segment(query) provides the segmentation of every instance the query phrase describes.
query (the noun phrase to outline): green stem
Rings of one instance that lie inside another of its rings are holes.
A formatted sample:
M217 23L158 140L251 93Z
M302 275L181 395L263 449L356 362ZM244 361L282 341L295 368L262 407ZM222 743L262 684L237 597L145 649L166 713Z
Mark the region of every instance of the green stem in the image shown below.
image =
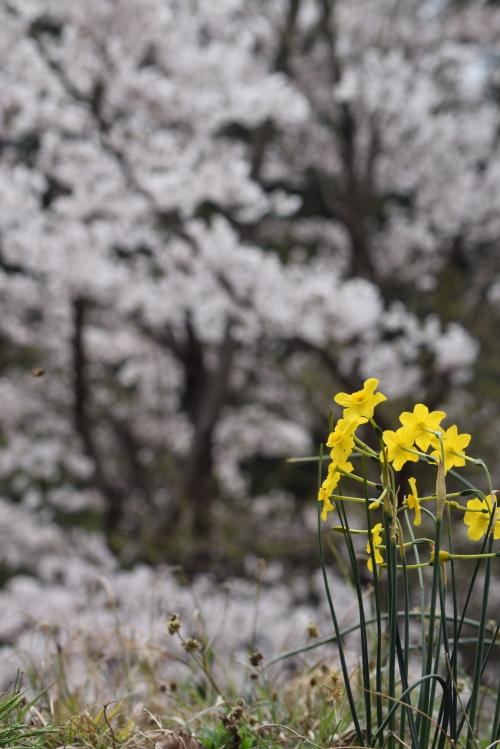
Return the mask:
M478 464L481 465L481 466L485 472L487 479L490 495L491 496L493 496L493 491L492 484L489 472L485 463L480 459L475 461L477 465Z
M345 508L341 500L338 504L339 517L345 528L346 544L350 560L351 566L357 597L360 622L361 648L362 673L364 692L365 710L366 730L367 734L366 739L369 744L371 740L371 694L370 673L366 627L362 589L357 564L356 555L349 530L349 526Z
M439 682L443 689L443 698L445 702L446 717L449 713L448 694L444 688L445 684L445 680L437 674L429 674L423 677L422 677L404 691L401 696L400 701L403 701L405 697L411 693L411 691L421 684L431 680L435 680ZM372 741L372 746L374 746L376 740L383 729L384 729L391 719L396 710L400 707L397 702L391 709L382 724L374 735Z
M347 477L362 483L364 483L364 479L354 474L344 470L339 467L335 471ZM377 483L366 480L366 483L370 486L374 487L380 490L384 490L383 489L382 485Z
M352 692L339 626L332 599L325 566L323 551L321 527L321 515L319 503L318 504L318 536L320 559L324 583L333 624L335 630L345 687L352 717L354 724L358 742L362 748L364 745L364 740L360 725ZM323 444L320 448L318 468L318 492L321 487L322 470Z
M329 498L332 499L336 500L349 501L353 502L362 503L374 501L378 501L376 500L371 500L368 498L364 499L360 498L347 496L335 495L331 494Z
M319 459L318 456L304 456L306 457L287 458L285 462L288 463L299 463L318 462ZM362 457L362 454L358 452L353 452L349 457L351 458ZM325 454L327 455L323 455L322 460L325 461L329 460L330 458L329 454Z
M392 518L387 511L384 514L384 522L386 530L387 548L387 569L388 591L388 610L389 614L388 623L389 627L388 638L388 699L395 698L396 694L396 658L397 646L396 642L397 636L398 619L397 612L397 567L396 544L395 540L392 536ZM396 723L396 716L395 711L391 713L391 718L388 725L389 734L395 733ZM394 738L390 737L388 741L388 745L389 749L393 749L395 745Z
M485 657L484 657L481 669L481 679L484 674L491 654L494 647L499 645L498 638L500 630L500 620L495 627L492 639L484 639L484 644L489 646ZM469 643L478 645L478 638L461 638L458 644L467 644ZM464 718L462 717L459 730L456 732L459 736L462 725L463 727ZM494 732L495 720L494 717L492 736ZM500 735L497 734L497 740L500 739ZM466 709L467 713L470 699ZM476 627L479 629L480 622Z
M404 622L404 645L403 662L400 667L401 678L403 689L408 688L407 679L409 660L409 618L408 614L410 605L409 594L408 570L406 560L406 556L403 543L400 543L400 552L403 569L403 577L404 609L405 613ZM403 710L401 713L399 735L402 742L405 738L405 719L407 711L411 726L411 719L412 715L410 710L408 711ZM398 521L400 537L402 540L402 529Z
M337 635L333 634L302 646L298 647L274 657L265 664L264 669L284 659L322 646L337 641ZM429 618L430 613L425 610L425 600L423 600L424 606L420 611L410 611L408 615L412 618L421 618L422 622L425 628L425 620ZM340 636L342 637L359 629L359 622L340 631ZM464 623L472 627L479 628L480 622L476 620L465 618ZM376 616L366 620L366 625L374 624L378 625L378 620ZM388 613L380 613L380 621L388 619ZM398 618L404 618L406 611L398 611ZM451 621L453 620L451 615L446 618ZM494 632L491 628L487 626L487 630ZM465 638L461 638L460 643L465 641ZM421 577L421 572L419 569L419 574Z
M496 702L495 711L491 735L490 744L492 744L500 738L499 734L500 714L500 685L497 693L497 697Z
M418 567L418 572L420 592L420 609L423 615L421 617L421 634L422 650L421 661L422 665L421 676L425 677L425 670L426 654L427 650L426 646L425 627L425 618L430 615L425 612L425 589L422 570ZM415 540L413 529L407 512L405 513L405 517L408 529L412 540ZM417 713L416 724L417 732L418 732L421 720L421 715ZM420 564L420 559L417 546L414 550L415 557L418 564ZM413 612L409 612L410 617Z
M418 747L418 736L416 730L413 713L411 699L409 694L400 700L409 706L406 709L401 711L400 726L400 731L399 733L401 742L404 743L405 733L405 717L408 716L409 727L413 746ZM407 671L404 662L404 654L402 650L399 634L397 630L397 649L400 668L401 682L403 691L408 690Z
M475 567L469 586L462 613L455 640L454 649L452 654L452 658L456 656L457 643L459 642L462 628L465 621L466 614L473 590L476 578L478 574L482 559L478 557ZM484 553L491 528L493 518L493 514L490 519L486 535L481 548L480 554ZM457 735L460 735L460 726L457 730ZM463 719L462 717L461 725L463 725Z
M355 441L358 445L362 446L363 450L371 457L379 457L378 454L363 442L355 435L353 435Z
M425 676L432 674L433 658L433 645L435 622L435 613L437 597L441 583L440 564L436 562L433 568L433 575L430 606L429 629L425 667ZM424 715L431 715L432 706L430 704L430 682L426 680L422 691L420 708ZM429 736L431 728L431 724L429 718L422 718L420 734L420 749L427 749L429 741ZM441 536L442 520L439 516L436 520L435 553L435 559L438 561L441 542Z
M380 593L378 569L375 560L375 552L372 535L369 531L369 542L371 559L373 560L373 577L377 635L376 658L376 690L378 694L376 699L377 725L381 725L383 718L383 711L382 698L380 694L382 690L382 627ZM367 525L370 530L371 521L368 503L368 486L365 479L364 486L366 515ZM366 459L363 457L363 476L366 480ZM383 747L383 735L380 740ZM385 487L383 494L387 491L387 487Z
M443 639L445 653L449 655L449 642L447 632L447 624L445 610L445 588L444 583L440 587L440 604L441 608L440 617L440 626L436 646L436 653L434 665L434 671L436 674L439 670L440 661L442 656L441 651L441 642ZM432 683L430 700L431 710L433 710L435 699L435 692L436 682ZM432 749L435 749L440 733L436 727L432 747ZM439 712L438 723L442 722L444 707L444 700L442 700ZM446 678L449 701L450 699L450 713L451 711L451 689Z
M494 717L492 727L490 743L494 743L500 739L500 733L499 729L500 721L500 684L497 692L497 696ZM495 632L493 639L493 642L490 646L485 660L487 661L493 647L493 643L497 644L497 638L500 631L500 621L499 619Z
M454 644L457 640L458 605L456 591L455 568L453 558L450 563L452 586L453 608L453 636ZM452 699L450 709L450 734L453 741L456 741L457 718L458 708L458 697L456 689L452 688L452 692ZM450 662L451 670L455 684L457 683L458 675L457 650L458 649L454 648ZM453 545L451 529L451 510L448 504L447 513L447 522L448 542L451 555L453 552ZM452 687L451 678L447 677L447 682Z
M414 546L426 543L428 544L432 544L435 542L431 539L425 538L420 538L418 539L413 540L415 541L406 542L402 544L403 548L410 547L414 547ZM384 549L387 547L384 545L380 544L376 547L380 549Z
M480 626L478 633L478 643L476 653L474 676L470 699L469 714L469 727L467 735L467 749L471 749L476 743L474 734L481 675L481 669L483 658L483 653L488 604L489 590L491 575L491 558L488 558L486 564L482 605L481 609ZM493 533L489 533L488 548L491 553L493 543Z

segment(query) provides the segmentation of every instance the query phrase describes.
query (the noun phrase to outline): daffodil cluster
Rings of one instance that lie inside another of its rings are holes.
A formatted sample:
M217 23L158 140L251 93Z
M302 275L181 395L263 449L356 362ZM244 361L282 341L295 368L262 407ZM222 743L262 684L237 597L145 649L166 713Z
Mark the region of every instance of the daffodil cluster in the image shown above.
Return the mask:
M337 421L326 442L331 458L327 474L319 490L318 498L323 504L321 516L324 521L334 509L336 500L362 502L366 499L334 493L343 477L355 479L364 483L365 487L376 487L380 493L378 498L368 500L368 510L373 511L383 508L390 520L388 526L379 522L366 531L349 531L369 534L366 550L369 556L368 566L371 571L375 565L385 564L380 549L386 548L382 543L383 535L397 541L402 555L405 546L402 536L402 527L396 516L402 512L414 511L414 525L420 526L424 512L438 520L442 518L445 506L461 512L464 522L468 527L468 537L477 542L487 533L495 539L500 539L500 519L488 472L483 462L468 457L464 452L472 437L468 434L459 434L456 424L444 429L440 424L447 415L442 411L431 411L423 403L416 404L412 412L402 412L399 417L401 425L396 431L380 429L374 420L374 411L377 405L388 399L382 393L376 392L379 380L372 378L365 381L362 390L349 394L341 392L333 400L343 408L342 417ZM436 493L426 497L419 497L415 478L409 478L409 493L398 500L398 483L394 475L408 462L416 463L420 461L438 466ZM452 468L465 466L466 460L482 466L487 474L490 492L487 496L480 491L465 491L446 494L444 477ZM367 481L365 468L363 477L356 475L352 459L361 455L370 458L381 466L380 484ZM356 436L356 429L370 421L380 442L380 450L375 450ZM466 507L451 499L472 492L476 497L467 502ZM455 555L440 550L440 561L452 559ZM435 502L435 515L422 504L427 502ZM417 539L415 543L431 542L427 539ZM344 524L333 529L344 532Z
M417 462L420 456L432 446L434 450L430 455L436 459L436 463L443 461L445 475L450 468L464 466L466 460L464 451L470 442L471 436L467 434L459 435L455 424L445 431L439 424L447 415L441 411L430 412L424 404L417 404L414 408L413 413L403 412L399 418L402 425L397 431L387 430L383 432L383 441L386 446L387 459L393 466L394 470L399 471L407 461Z
M354 469L352 465L348 460L354 449L355 432L359 425L366 423L373 415L375 406L387 398L380 393L374 393L378 385L378 380L371 378L365 382L362 390L349 395L345 393L340 393L335 396L335 402L344 406L343 418L339 419L334 429L330 434L326 444L331 450L330 454L332 461L328 467L328 474L319 491L318 500L324 502L322 519L326 520L329 512L334 509L334 505L331 501L331 497L340 480L342 474L351 473Z
M420 403L400 414L397 431L381 428L374 418L375 407L387 400L377 389L379 382L372 377L356 393L340 393L333 399L344 410L335 425L332 420L326 445L332 458L323 481L323 445L318 455L319 513L324 521L334 509L341 521L330 529L344 536L359 607L361 661L360 665L364 696L365 731L358 720L357 736L360 746L386 746L396 749L397 725L394 706L385 711L382 698L386 693L390 704L395 703L400 711L399 726L400 743L413 748L443 745L450 725L450 746L478 747L474 734L482 675L492 648L485 650L490 582L499 553L493 546L500 537L500 506L485 462L465 454L472 436L459 433L457 426L441 426L446 414ZM452 688L458 680L458 647L464 642L477 642L475 668L470 687L470 697L461 717L452 703ZM325 566L320 518L318 522L320 556L352 720L358 708L349 684L350 677L342 647L342 637ZM458 615L455 560L475 560L462 615ZM464 619L481 564L485 572L482 581L483 597L479 620ZM405 465L419 462L423 476L427 470L435 490L419 493L415 476L404 480L398 473ZM417 567L420 599L421 638L417 643L411 629L412 584ZM468 554L457 553L456 517L465 523L469 540L481 543ZM409 647L421 652L422 676L408 688ZM438 679L443 695L441 724L427 717L433 715L434 695L430 679ZM500 692L499 688L489 746L498 743L500 734ZM434 673L441 660L443 645L450 653L447 666L451 677L447 680ZM374 582L367 591L359 567L360 555L365 558ZM352 527L350 504L361 503L363 527ZM474 472L465 478L458 470L467 463L480 469L479 486L473 485ZM477 627L477 638L464 638L461 630L464 620ZM414 706L407 694L418 687L419 723L414 720ZM371 653L367 627L376 626L377 653ZM447 589L453 585L453 616L447 613ZM490 625L493 645L500 636L500 621ZM371 595L374 618L367 619L364 599ZM449 492L446 483L457 482L459 490ZM360 547L357 541L358 534L368 540ZM362 492L346 490L354 483ZM432 567L432 574L422 572L423 567ZM376 715L378 729L370 727ZM370 697L376 694L377 710ZM372 475L376 464L379 477ZM470 496L465 505L459 499ZM428 612L422 616L428 599ZM317 460L310 457L296 460Z

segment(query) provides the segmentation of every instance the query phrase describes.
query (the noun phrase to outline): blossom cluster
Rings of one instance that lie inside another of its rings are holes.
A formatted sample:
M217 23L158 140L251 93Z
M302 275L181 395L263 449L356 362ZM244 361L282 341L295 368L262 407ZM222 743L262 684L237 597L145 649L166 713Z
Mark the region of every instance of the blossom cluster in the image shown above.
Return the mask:
M30 609L34 619L50 618L20 574L27 570L62 608L72 608L57 580L84 560L89 576L110 561L105 539L127 566L160 548L164 562L175 561L168 544L175 516L189 524L201 487L216 487L215 495L202 498L200 515L216 517L217 495L257 507L277 503L275 495L255 496L247 466L255 459L304 454L310 450L325 381L378 376L388 397L407 397L437 374L446 385L445 397L463 393L479 353L478 324L471 334L462 319L444 323L435 311L434 294L443 292L442 268L469 268L475 279L462 301L498 307L497 242L499 238L496 69L500 10L493 3L428 3L406 0L386 24L387 0L339 0L333 4L330 29L317 0L254 1L96 0L13 0L0 4L0 363L2 564L13 581L3 592L12 611ZM360 410L376 393L369 387L339 403L347 411L331 437L332 465L322 494L327 515L341 476L354 473L352 453L369 414ZM410 450L439 451L441 442L422 447L426 432L421 430L413 443L399 436L384 448L397 459L415 460ZM460 465L464 435L441 433L447 467ZM83 515L104 530L102 538L67 529ZM423 305L394 301L393 280ZM420 501L414 485L407 501L420 518ZM471 510L476 535L487 517ZM205 457L192 472L189 460L195 449Z

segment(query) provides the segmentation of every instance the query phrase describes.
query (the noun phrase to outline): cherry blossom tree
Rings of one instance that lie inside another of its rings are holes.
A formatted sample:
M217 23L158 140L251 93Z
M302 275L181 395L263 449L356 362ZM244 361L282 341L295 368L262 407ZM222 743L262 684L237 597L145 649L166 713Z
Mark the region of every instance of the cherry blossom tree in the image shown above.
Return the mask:
M29 513L48 513L53 520L96 522L123 563L180 559L204 567L219 539L213 519L221 497L238 507L253 491L245 467L259 456L265 460L310 452L324 429L324 417L336 389L355 390L366 377L379 377L383 393L403 400L407 396L455 410L488 407L492 397L484 376L475 390L468 387L480 349L491 359L490 329L500 297L498 187L498 8L481 1L464 4L387 0L232 0L185 2L150 0L91 0L81 5L67 0L7 0L0 10L0 315L2 431L0 471L4 495Z

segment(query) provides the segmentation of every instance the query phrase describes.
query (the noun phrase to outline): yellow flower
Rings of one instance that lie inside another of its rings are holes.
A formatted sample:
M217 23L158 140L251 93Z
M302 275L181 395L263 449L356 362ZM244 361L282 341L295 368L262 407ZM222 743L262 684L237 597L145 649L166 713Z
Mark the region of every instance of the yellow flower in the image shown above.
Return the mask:
M373 544L375 561L377 564L381 564L384 561L380 551L376 548L378 544L382 544L382 537L381 533L382 529L382 523L377 523L371 530ZM371 556L370 542L368 541L366 549L367 553L370 554L370 558L367 563L368 569L373 572L373 560Z
M322 501L325 502L321 518L326 521L328 512L334 510L334 504L331 503L329 498L338 484L341 478L341 473L336 469L340 467L343 471L352 472L354 469L350 462L341 462L333 461L328 467L328 474L323 482L318 494L318 501Z
M429 409L423 404L415 405L413 413L408 412L404 412L399 416L400 422L404 425L416 431L416 444L424 453L432 442L433 436L424 430L426 429L443 432L443 430L439 425L442 420L446 415L444 412L436 411L429 413Z
M490 520L490 513L496 509L496 502L492 504L492 497L488 494L486 501L475 498L467 502L467 507L471 510L485 510L485 512L466 512L464 516L464 523L469 526L468 533L468 537L472 540L480 540L487 531ZM500 519L497 518L494 529L494 539L500 538Z
M321 515L322 520L326 521L329 512L335 510L335 505L331 503L328 495L324 488L320 488L318 496L318 501L323 501L324 503L323 509Z
M345 407L344 414L344 418L348 418L354 416L369 418L373 416L375 405L388 399L380 393L375 394L374 392L378 385L378 380L374 378L370 378L364 382L363 389L350 395L343 393L337 394L334 399L336 403Z
M349 473L355 470L350 462L332 461L328 467L328 475L321 486L327 491L328 495L329 496L338 484L341 478L341 473L336 469L339 468Z
M405 426L399 428L396 432L389 430L383 431L383 440L388 447L388 460L393 463L393 468L398 472L406 461L418 462L418 455L405 451L405 448L413 448L415 431ZM381 458L383 461L383 456L381 453Z
M412 493L408 495L407 499L408 507L415 510L415 516L414 525L418 527L421 523L421 514L420 501L417 492L416 486L416 482L415 478L409 478L409 482L411 487Z
M333 448L330 454L333 461L344 460L351 453L354 446L354 441L353 436L354 432L359 425L368 422L366 418L356 416L346 419L341 419L337 422L334 431L330 434L326 446Z
M448 470L454 466L460 467L465 465L464 450L468 445L471 439L470 435L466 434L458 435L457 425L453 425L443 434L444 460L444 472L446 476ZM438 460L442 460L441 446L437 437L433 437L432 442L433 446L438 448L430 454Z

